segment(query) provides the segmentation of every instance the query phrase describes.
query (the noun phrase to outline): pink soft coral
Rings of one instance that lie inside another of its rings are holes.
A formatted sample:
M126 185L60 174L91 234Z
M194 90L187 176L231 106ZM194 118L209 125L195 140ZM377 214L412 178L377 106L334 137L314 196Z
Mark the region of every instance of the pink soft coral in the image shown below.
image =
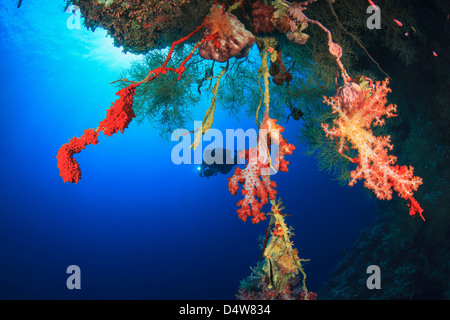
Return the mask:
M365 179L364 186L373 191L378 198L390 200L394 189L401 198L411 201L408 205L410 210L410 215L418 214L424 219L422 214L423 210L413 197L414 193L422 183L422 179L413 175L413 167L395 165L397 158L387 152L393 149L389 136L375 137L370 126L383 126L385 121L384 117L394 117L397 107L392 104L387 104L387 93L391 91L388 87L388 80L375 83L372 89L364 91L359 84L352 82L347 83L339 89L334 97L325 98L325 102L332 107L333 112L340 116L334 120L334 127L330 128L328 124L321 124L326 134L332 138L339 138L339 152L358 166L352 171L350 185L354 185L358 180ZM343 154L348 148L348 143L354 148L358 150L358 156L353 159Z

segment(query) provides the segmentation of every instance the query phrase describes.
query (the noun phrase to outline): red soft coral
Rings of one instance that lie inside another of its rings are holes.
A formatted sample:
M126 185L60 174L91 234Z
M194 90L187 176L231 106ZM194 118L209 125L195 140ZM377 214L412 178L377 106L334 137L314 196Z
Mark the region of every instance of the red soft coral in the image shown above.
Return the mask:
M86 129L82 138L74 137L67 143L60 147L57 157L58 161L57 165L64 182L68 182L77 183L81 177L81 171L78 162L73 158L74 154L80 153L88 144L98 144L98 133L102 130L106 136L111 136L120 130L122 134L136 114L132 111L133 97L136 88L139 84L131 84L131 85L117 92L120 97L107 112L107 117L100 124L97 130L91 129Z
M269 198L274 201L276 194L276 182L270 180L270 175L262 175L260 170L264 169L269 170L269 165L259 160L259 148L250 148L248 151L246 150L242 152L241 157L245 156L248 162L247 167L243 170L238 167L235 171L233 176L229 180L229 190L234 196L239 188L239 184L243 184L243 187L241 191L244 198L236 204L242 208L237 210L238 215L241 220L246 221L247 217L252 217L252 223L258 223L266 219L265 214L261 210L264 205L269 202Z
M122 134L125 128L127 128L129 124L135 116L135 114L132 108L133 102L133 97L135 93L136 85L131 83L131 85L117 92L116 95L119 95L121 98L114 102L111 108L107 110L107 116L104 120L99 123L99 130L103 131L105 135L110 136L116 133L120 130Z
M237 210L239 218L246 222L247 217L252 217L252 223L258 223L266 219L265 214L261 211L263 206L276 197L276 182L270 180L270 176L271 170L276 172L279 170L284 172L288 171L287 165L290 163L284 159L285 155L291 155L296 146L288 143L281 134L285 128L275 123L277 121L272 119L267 119L261 127L262 132L257 148L250 148L241 152L240 156L246 158L247 162L247 167L243 170L238 167L235 171L233 176L229 180L229 191L235 196L239 188L239 184L243 184L242 193L244 199L238 201L237 205L242 208ZM273 160L269 161L268 157L272 147L275 149L272 156Z
M59 168L61 177L62 177L64 182L77 183L81 177L81 171L78 163L73 157L73 155L81 152L87 145L92 144L97 144L98 142L97 138L99 134L92 129L87 129L82 137L78 138L76 136L69 140L69 142L61 146L58 152L57 159L58 159L57 166Z

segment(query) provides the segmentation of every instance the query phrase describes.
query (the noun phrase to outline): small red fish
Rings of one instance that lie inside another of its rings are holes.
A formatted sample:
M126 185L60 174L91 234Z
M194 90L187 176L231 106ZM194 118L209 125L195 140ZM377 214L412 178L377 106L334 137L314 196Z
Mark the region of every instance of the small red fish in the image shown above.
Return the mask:
M438 57L438 54L434 51L433 50L433 55L436 57Z
M403 25L403 23L396 19L393 19L393 20L398 26L402 27Z

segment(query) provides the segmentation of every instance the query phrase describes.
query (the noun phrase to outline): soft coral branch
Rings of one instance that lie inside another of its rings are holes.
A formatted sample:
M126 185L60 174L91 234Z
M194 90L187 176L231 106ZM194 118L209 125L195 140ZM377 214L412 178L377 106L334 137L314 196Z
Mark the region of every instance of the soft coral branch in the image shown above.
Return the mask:
M84 135L79 138L74 136L69 142L65 144L59 149L57 157L58 161L57 165L64 182L68 182L77 183L81 177L81 171L78 162L73 158L74 154L80 153L88 144L98 144L98 139L97 139L99 132L103 131L106 136L111 136L119 131L124 132L124 131L135 116L135 115L132 109L133 99L137 85L133 84L115 93L121 97L114 102L112 106L107 112L106 118L100 122L99 126L96 130L92 129L85 130Z
M413 197L414 193L422 183L422 179L413 175L413 166L400 166L396 165L397 158L387 152L393 149L389 136L375 137L370 126L384 126L385 117L394 117L397 107L392 104L387 105L387 93L391 91L388 87L388 79L382 82L378 82L370 89L364 91L360 85L354 82L350 82L338 89L335 96L324 100L339 117L334 120L334 125L331 129L328 124L322 124L323 129L329 138L340 138L339 147L339 152L358 166L351 173L350 185L354 185L359 180L365 179L364 186L373 191L378 198L390 200L394 190L402 198L410 201L409 206L411 215L418 214L424 219L422 214L423 210ZM354 148L358 150L358 156L352 159L344 154L348 143Z
M270 176L271 170L287 172L289 162L285 160L285 155L291 155L295 147L282 137L281 133L285 129L276 123L275 119L266 118L260 129L260 137L257 148L250 148L241 152L241 157L245 157L247 161L246 169L236 168L234 175L229 180L229 191L235 196L239 188L239 184L244 184L241 191L244 199L238 201L237 205L242 208L237 210L239 218L246 222L247 217L252 217L252 223L258 223L266 219L265 214L261 211L263 206L269 202L269 199L274 200L277 194L275 181L271 181ZM277 149L273 153L271 161L269 154L273 149Z

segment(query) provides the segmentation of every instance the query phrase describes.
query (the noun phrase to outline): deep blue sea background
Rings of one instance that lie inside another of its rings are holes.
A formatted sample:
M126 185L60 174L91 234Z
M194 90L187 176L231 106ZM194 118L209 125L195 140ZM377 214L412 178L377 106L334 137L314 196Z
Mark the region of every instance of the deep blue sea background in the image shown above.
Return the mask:
M105 115L118 89L109 83L117 79L137 56L123 54L103 30L69 29L66 22L70 15L63 11L64 1L42 1L24 0L20 9L16 9L17 1L6 0L0 4L1 79L0 206L0 299L234 299L240 280L249 275L260 256L258 236L265 233L267 221L257 225L237 219L236 202L241 198L240 191L234 198L227 189L227 174L207 179L197 176L196 165L174 165L171 160L171 150L176 143L162 140L149 123L138 125L132 122L125 133L107 137L100 135L98 145L88 147L76 156L82 170L82 180L77 184L64 183L59 175L55 157L60 147L75 135L80 136L86 128L95 128ZM304 155L304 147L297 140L299 122L290 120L283 136L298 147L290 158L289 172L275 175L279 193L290 215L286 222L296 228L294 242L301 258L312 259L305 266L308 290L317 291L338 263L341 251L353 243L362 229L375 220L373 202L360 187L340 187L327 172L319 172L314 158ZM239 122L218 109L214 127L222 130L255 127L252 119ZM66 286L68 265L78 265L81 269L81 290L69 290ZM195 120L201 120L210 101L206 100L195 107Z

